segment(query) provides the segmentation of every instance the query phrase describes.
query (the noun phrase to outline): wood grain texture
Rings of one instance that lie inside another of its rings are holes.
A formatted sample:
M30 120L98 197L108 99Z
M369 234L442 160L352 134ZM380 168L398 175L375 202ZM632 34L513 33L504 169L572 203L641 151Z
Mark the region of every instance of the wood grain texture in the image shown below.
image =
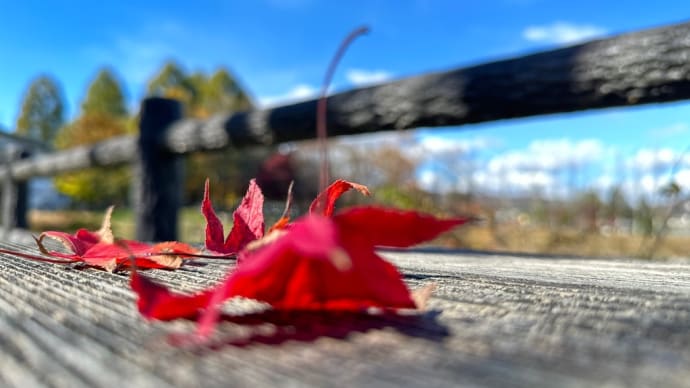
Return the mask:
M126 275L57 266L1 256L0 267L0 386L96 387L101 386L205 386L297 386L552 387L604 386L611 387L647 386L684 387L690 379L690 262L665 263L524 257L470 253L384 251L384 255L397 264L413 289L433 281L439 285L426 313L417 317L395 316L302 316L285 329L283 316L269 318L275 325L249 325L247 321L227 320L221 324L214 349L179 349L166 343L167 334L192 330L192 322L145 322L137 315ZM192 291L216 283L233 264L214 261L173 272L149 271L149 275L181 290ZM249 301L234 301L225 306L227 312L247 311L257 307ZM279 335L268 338L257 335L273 331ZM20 244L12 247L35 251Z

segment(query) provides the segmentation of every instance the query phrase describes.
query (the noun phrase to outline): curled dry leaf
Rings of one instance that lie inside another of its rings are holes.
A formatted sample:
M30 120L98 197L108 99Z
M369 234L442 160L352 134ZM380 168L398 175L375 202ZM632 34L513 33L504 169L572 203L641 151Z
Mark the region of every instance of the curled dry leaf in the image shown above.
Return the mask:
M129 266L132 262L137 266L143 268L159 268L174 269L180 267L184 259L199 256L198 250L186 244L178 242L171 242L152 244L129 240L115 240L111 226L112 206L106 212L101 228L96 231L80 229L73 234L55 231L47 231L40 234L36 241L39 250L46 256L31 255L5 250L1 251L29 259L54 263L83 263L87 265L111 271L123 266ZM64 246L65 252L50 250L45 245L45 239L56 240Z
M77 255L82 255L87 252L90 248L99 243L114 243L114 237L111 225L111 219L114 206L109 206L106 211L101 228L96 231L90 231L82 228L78 230L72 235L66 232L54 231L46 231L41 233L37 239L37 243L39 247L44 254L50 254L44 247L42 242L46 238L50 238L59 242L69 251Z

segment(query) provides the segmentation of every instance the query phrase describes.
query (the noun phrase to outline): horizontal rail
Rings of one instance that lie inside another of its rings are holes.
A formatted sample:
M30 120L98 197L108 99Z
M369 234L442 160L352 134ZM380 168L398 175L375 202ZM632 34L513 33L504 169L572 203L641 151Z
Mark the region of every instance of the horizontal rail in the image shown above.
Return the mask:
M389 130L458 125L581 110L683 100L690 98L690 22L631 33L560 49L469 67L405 78L380 85L342 92L329 97L327 118L329 135L334 136ZM252 145L269 145L284 142L315 138L315 116L317 99L273 108L216 116L208 120L183 119L176 122L160 137L160 147L174 154ZM87 167L113 165L131 161L136 154L136 139L132 137L118 137L87 147L81 147L16 162L11 169L0 167L0 179L10 172L14 180L24 180L37 176L50 176Z
M45 154L40 154L31 158L14 162L9 169L7 166L0 167L0 179L10 172L13 179L20 181L39 176L52 176L62 173L98 166L111 166L131 162L136 154L137 137L130 135L111 138L93 145L77 147L57 152Z
M328 135L335 136L389 130L458 125L573 111L690 99L690 22L672 26L631 33L579 45L496 62L407 78L376 86L351 90L331 96L328 100ZM315 115L317 99L305 102L263 110L216 117L206 122L189 120L177 123L166 136L165 144L171 151L180 153L248 144L269 144L313 138L315 134Z

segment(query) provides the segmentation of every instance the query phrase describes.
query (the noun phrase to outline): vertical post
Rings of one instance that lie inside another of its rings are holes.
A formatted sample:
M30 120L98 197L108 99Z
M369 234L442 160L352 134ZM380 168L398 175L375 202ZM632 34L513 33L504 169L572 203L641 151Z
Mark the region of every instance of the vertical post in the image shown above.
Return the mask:
M5 163L7 167L7 172L3 184L2 213L2 226L5 233L9 233L12 229L19 228L28 228L27 216L28 206L28 183L25 181L15 181L12 176L12 162L25 158L29 156L29 152L14 144L10 144L6 149L5 154Z
M138 145L138 157L134 171L134 207L136 211L136 238L141 241L169 241L177 239L178 210L181 202L182 178L182 161L180 157L164 150L160 147L162 136L169 125L182 118L182 104L176 100L154 97L145 99L142 103L139 122L140 135Z

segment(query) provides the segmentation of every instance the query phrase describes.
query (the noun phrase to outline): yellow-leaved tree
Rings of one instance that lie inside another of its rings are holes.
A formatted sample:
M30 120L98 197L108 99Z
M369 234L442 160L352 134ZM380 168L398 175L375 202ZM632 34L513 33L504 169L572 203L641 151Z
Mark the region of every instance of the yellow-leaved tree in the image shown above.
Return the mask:
M115 136L123 135L132 132L133 126L126 107L124 95L118 80L111 70L105 68L100 70L88 88L85 98L81 106L81 114L72 122L61 129L55 141L56 148L63 149L84 145L88 145ZM71 173L61 175L55 178L55 185L58 191L77 201L80 205L95 206L99 207L126 202L128 198L131 176L131 169L128 165L114 168L110 167L95 167Z

